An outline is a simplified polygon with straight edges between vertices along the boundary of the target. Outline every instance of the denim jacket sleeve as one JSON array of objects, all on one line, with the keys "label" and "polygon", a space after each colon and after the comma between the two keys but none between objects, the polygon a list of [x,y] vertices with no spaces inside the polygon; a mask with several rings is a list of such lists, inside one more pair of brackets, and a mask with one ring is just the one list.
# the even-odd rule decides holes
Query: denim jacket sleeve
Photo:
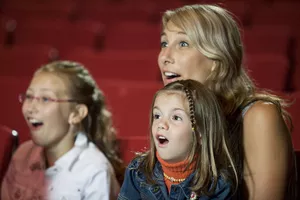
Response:
[{"label": "denim jacket sleeve", "polygon": [[219,178],[217,186],[214,194],[212,198],[210,199],[213,200],[230,200],[232,197],[231,184],[223,179],[224,178]]},{"label": "denim jacket sleeve", "polygon": [[136,158],[129,164],[125,172],[125,176],[120,192],[118,196],[118,200],[138,200],[142,199],[140,195],[139,187],[136,179],[137,167],[138,169],[139,162],[138,158]]}]

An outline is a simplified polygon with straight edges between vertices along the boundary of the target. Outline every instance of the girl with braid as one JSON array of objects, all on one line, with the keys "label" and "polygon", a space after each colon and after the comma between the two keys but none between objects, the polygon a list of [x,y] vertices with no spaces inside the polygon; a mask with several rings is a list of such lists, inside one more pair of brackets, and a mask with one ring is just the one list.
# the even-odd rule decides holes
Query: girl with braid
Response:
[{"label": "girl with braid", "polygon": [[191,80],[183,80],[170,83],[156,93],[152,105],[152,115],[150,121],[151,128],[150,141],[150,150],[144,153],[139,154],[129,165],[126,170],[125,177],[118,199],[121,200],[125,199],[136,200],[140,199],[173,200],[194,199],[201,200],[216,199],[220,200],[225,199],[230,199],[237,186],[238,179],[235,166],[226,141],[228,137],[225,123],[225,119],[223,115],[217,99],[210,90],[205,87],[199,82]]},{"label": "girl with braid", "polygon": [[112,125],[111,114],[106,108],[104,95],[86,68],[79,63],[67,61],[57,61],[45,65],[36,71],[25,94],[20,95],[23,114],[31,133],[31,140],[22,144],[15,153],[2,185],[2,192],[1,196],[3,200],[20,199],[81,200],[103,200],[116,199],[119,192],[119,184],[116,177],[123,179],[122,162],[118,156],[114,129]]}]

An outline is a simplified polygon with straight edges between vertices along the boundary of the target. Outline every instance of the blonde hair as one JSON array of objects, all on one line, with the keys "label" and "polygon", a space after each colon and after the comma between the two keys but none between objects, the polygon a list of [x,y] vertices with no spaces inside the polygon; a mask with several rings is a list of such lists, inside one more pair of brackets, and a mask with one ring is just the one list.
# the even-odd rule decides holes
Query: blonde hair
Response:
[{"label": "blonde hair", "polygon": [[53,73],[63,78],[68,81],[70,90],[69,91],[72,98],[76,100],[77,103],[85,104],[88,108],[88,116],[84,118],[82,124],[88,139],[94,143],[105,155],[109,160],[113,166],[115,170],[119,182],[123,182],[124,170],[123,161],[119,158],[119,154],[116,139],[116,133],[112,121],[112,117],[111,112],[107,109],[103,92],[98,88],[97,84],[87,69],[81,64],[76,62],[70,61],[55,61],[42,66],[35,72],[36,74],[42,72]]},{"label": "blonde hair", "polygon": [[214,69],[204,84],[210,88],[218,98],[226,118],[229,130],[231,132],[230,139],[231,147],[239,173],[239,177],[243,178],[243,162],[244,158],[243,141],[243,134],[242,120],[243,122],[242,110],[251,103],[259,100],[273,103],[277,107],[278,111],[286,121],[291,131],[293,127],[290,116],[283,108],[290,105],[279,97],[270,93],[270,92],[258,89],[248,75],[246,69],[243,64],[244,55],[242,42],[238,24],[234,19],[229,11],[217,5],[198,4],[196,5],[187,5],[173,10],[169,10],[164,13],[162,19],[162,30],[166,29],[168,22],[172,22],[176,26],[182,29],[200,52],[209,59],[214,61],[215,65]]},{"label": "blonde hair", "polygon": [[167,23],[171,22],[185,32],[201,53],[209,59],[213,60],[215,64],[214,70],[208,78],[205,84],[218,96],[222,103],[223,109],[226,115],[233,113],[239,108],[247,103],[257,97],[270,101],[278,105],[281,103],[285,105],[281,99],[264,91],[258,91],[254,84],[248,75],[243,65],[243,46],[238,25],[229,11],[216,5],[197,4],[195,5],[187,5],[173,10],[169,10],[164,13],[162,20],[163,29],[167,28]]},{"label": "blonde hair", "polygon": [[[232,183],[232,187],[236,188],[238,184],[238,180],[236,168],[230,152],[226,140],[228,132],[226,128],[226,121],[217,99],[213,93],[199,82],[192,80],[183,80],[170,83],[156,93],[153,99],[152,108],[158,95],[165,93],[169,94],[181,92],[189,105],[189,111],[191,122],[194,129],[193,136],[194,137],[191,150],[188,159],[189,163],[185,169],[188,169],[193,160],[196,159],[195,172],[190,189],[200,195],[201,194],[211,195],[215,190],[218,179],[221,177]],[[142,162],[139,167],[146,176],[149,183],[155,183],[152,177],[154,167],[157,160],[155,155],[156,149],[151,132],[150,137],[150,150],[147,152],[141,155]],[[150,123],[150,127],[152,126],[153,120],[152,112],[151,111]]]}]

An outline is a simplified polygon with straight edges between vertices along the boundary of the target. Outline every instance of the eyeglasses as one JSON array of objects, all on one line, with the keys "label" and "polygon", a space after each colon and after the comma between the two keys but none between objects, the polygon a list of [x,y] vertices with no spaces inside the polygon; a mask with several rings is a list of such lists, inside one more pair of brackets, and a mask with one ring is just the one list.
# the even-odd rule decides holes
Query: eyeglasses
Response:
[{"label": "eyeglasses", "polygon": [[55,99],[47,97],[39,97],[31,95],[25,94],[20,94],[19,97],[19,102],[22,103],[33,102],[31,101],[35,100],[40,103],[42,104],[46,104],[54,102],[60,103],[61,102],[76,102],[76,100],[70,99]]}]

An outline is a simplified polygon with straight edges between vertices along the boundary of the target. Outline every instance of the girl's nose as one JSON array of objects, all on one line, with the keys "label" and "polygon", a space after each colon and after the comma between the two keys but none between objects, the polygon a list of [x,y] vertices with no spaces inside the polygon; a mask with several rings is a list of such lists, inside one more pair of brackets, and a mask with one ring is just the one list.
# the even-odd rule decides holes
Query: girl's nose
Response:
[{"label": "girl's nose", "polygon": [[24,102],[23,107],[25,107],[24,109],[29,113],[33,113],[38,111],[38,106],[39,100],[37,99],[33,99],[33,100],[28,102]]},{"label": "girl's nose", "polygon": [[167,121],[165,120],[161,120],[163,121],[159,122],[158,127],[159,130],[168,130],[169,127]]}]

